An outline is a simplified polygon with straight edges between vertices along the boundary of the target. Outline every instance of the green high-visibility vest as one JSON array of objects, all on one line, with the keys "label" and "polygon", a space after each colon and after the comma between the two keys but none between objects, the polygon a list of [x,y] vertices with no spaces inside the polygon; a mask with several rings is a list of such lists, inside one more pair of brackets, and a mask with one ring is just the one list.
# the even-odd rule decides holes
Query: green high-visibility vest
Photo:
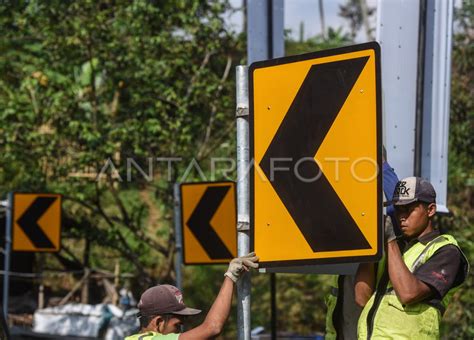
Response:
[{"label": "green high-visibility vest", "polygon": [[326,318],[326,323],[325,340],[332,340],[336,339],[337,334],[333,322],[333,317],[334,311],[336,307],[339,287],[338,282],[340,276],[334,275],[331,278],[331,285],[329,294],[326,296],[325,301],[327,309]]},{"label": "green high-visibility vest", "polygon": [[[439,324],[442,316],[452,296],[459,286],[451,288],[444,297],[439,305],[435,306],[422,302],[406,305],[402,304],[396,295],[390,282],[382,297],[378,307],[375,311],[371,311],[376,295],[374,293],[361,313],[358,324],[358,339],[414,339],[421,340],[425,339],[430,340],[439,338]],[[426,244],[419,242],[406,251],[403,255],[404,262],[412,273],[418,268],[429,260],[433,254],[442,247],[449,245],[457,246],[467,264],[469,263],[459,247],[457,242],[452,236],[444,234],[437,237]],[[368,321],[370,321],[372,330],[369,330]]]},{"label": "green high-visibility vest", "polygon": [[144,333],[136,334],[126,337],[125,340],[178,340],[179,336],[179,334],[177,333],[173,333],[165,335],[155,332],[150,332],[152,331]]},{"label": "green high-visibility vest", "polygon": [[[337,306],[339,317],[349,317],[343,313],[343,306],[338,306],[338,304],[342,304],[340,290],[348,287],[343,280],[352,279],[348,276],[338,276],[334,275],[331,279],[331,285],[329,294],[325,297],[325,302],[327,309],[326,317],[325,340],[334,340],[338,338],[338,332],[339,334],[339,338],[350,337],[354,337],[357,332],[356,325],[355,325],[359,317],[359,314],[355,315],[349,315],[352,318],[356,318],[354,322],[346,320],[340,327],[345,328],[336,330],[336,326],[334,324],[334,314]],[[382,258],[377,264],[376,284],[378,283],[384,271],[385,263],[385,258]],[[356,301],[347,301],[347,290],[344,295],[345,303],[352,303],[356,306]],[[354,312],[360,310],[358,306],[356,308],[352,307],[350,311]]]}]

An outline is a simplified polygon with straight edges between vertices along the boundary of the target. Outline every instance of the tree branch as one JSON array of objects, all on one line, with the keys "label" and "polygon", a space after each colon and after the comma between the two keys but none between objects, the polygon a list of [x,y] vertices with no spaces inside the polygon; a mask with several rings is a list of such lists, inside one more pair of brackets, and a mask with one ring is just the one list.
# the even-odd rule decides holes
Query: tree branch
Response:
[{"label": "tree branch", "polygon": [[[206,128],[205,135],[197,154],[197,159],[201,159],[202,155],[207,144],[209,142],[214,121],[217,110],[217,106],[213,103],[211,105],[211,111],[208,124]],[[223,74],[220,80],[219,85],[216,92],[215,98],[219,98],[219,96],[223,88],[223,85],[227,79],[229,75],[232,64],[232,59],[230,55],[227,55],[227,61],[226,66]]]},{"label": "tree branch", "polygon": [[108,216],[106,212],[102,208],[100,201],[95,201],[96,207],[70,196],[64,195],[64,200],[69,200],[79,204],[91,211],[92,213],[100,215],[105,221],[112,229],[116,230],[116,223],[120,224],[128,228],[139,240],[144,242],[152,248],[165,256],[168,254],[168,249],[161,244],[150,238],[143,233],[143,231],[136,227],[132,224],[128,224],[119,218],[115,217]]},{"label": "tree branch", "polygon": [[227,128],[225,128],[223,133],[219,136],[218,137],[214,137],[215,143],[212,144],[202,151],[201,157],[196,159],[199,161],[206,158],[216,149],[221,145],[224,140],[228,139],[229,134],[232,130],[234,127],[234,123],[232,120],[232,122],[228,124]]},{"label": "tree branch", "polygon": [[[107,175],[109,185],[109,189],[116,204],[119,209],[125,224],[128,226],[132,227],[132,229],[137,229],[133,224],[123,203],[119,196],[119,195],[115,187],[114,188],[114,183],[111,177]],[[96,183],[96,188],[98,188],[97,185]]]},{"label": "tree branch", "polygon": [[33,107],[33,111],[34,111],[36,115],[38,115],[40,114],[38,104],[36,99],[36,95],[34,89],[33,90],[32,86],[28,85],[27,87],[29,94],[30,99]]},{"label": "tree branch", "polygon": [[89,78],[91,89],[91,99],[93,115],[93,120],[94,128],[97,129],[97,123],[98,125],[97,117],[98,109],[97,96],[95,82],[95,69],[93,63],[92,40],[90,33],[88,39],[86,46],[87,44],[87,49],[89,62],[90,66],[90,80]]},{"label": "tree branch", "polygon": [[207,65],[209,63],[210,57],[216,52],[211,52],[207,51],[197,71],[192,77],[186,92],[185,101],[187,101],[192,93],[195,83],[196,82],[198,77],[202,71]]}]

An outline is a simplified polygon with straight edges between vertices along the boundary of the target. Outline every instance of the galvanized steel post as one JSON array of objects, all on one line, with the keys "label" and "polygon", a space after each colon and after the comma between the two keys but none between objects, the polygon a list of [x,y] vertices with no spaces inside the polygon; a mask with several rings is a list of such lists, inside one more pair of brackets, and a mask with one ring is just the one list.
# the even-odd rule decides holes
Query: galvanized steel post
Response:
[{"label": "galvanized steel post", "polygon": [[[284,0],[253,0],[246,2],[247,6],[247,58],[249,65],[254,62],[284,56]],[[240,66],[237,69],[237,126],[238,152],[237,156],[238,164],[238,200],[242,199],[243,208],[239,203],[238,214],[242,219],[242,223],[248,223],[249,217],[249,202],[248,162],[241,161],[239,164],[239,152],[241,152],[241,156],[248,160],[248,96],[247,69]],[[248,302],[245,306],[249,312],[239,310],[238,318],[239,324],[243,320],[244,324],[242,333],[239,326],[239,339],[250,339],[250,281],[246,282],[241,285],[248,285]],[[239,247],[239,255],[246,253],[240,251],[241,243],[243,248],[248,249],[248,233],[244,235],[242,231],[238,241]],[[276,326],[272,322],[272,338],[276,337]],[[276,308],[272,308],[272,321],[276,321]],[[247,113],[244,115],[239,123],[239,113]],[[275,274],[271,274],[273,283],[275,283]],[[240,141],[246,144],[239,144]],[[242,186],[239,191],[239,184]],[[272,296],[276,293],[273,290]],[[243,77],[239,79],[239,74]],[[243,295],[247,291],[242,291]],[[239,177],[239,168],[241,172]],[[243,187],[245,182],[245,190]]]},{"label": "galvanized steel post", "polygon": [[[238,245],[238,256],[246,255],[249,251],[249,209],[250,205],[249,186],[249,125],[248,116],[249,112],[248,73],[248,68],[245,66],[237,66],[236,71],[236,102],[237,148],[237,223]],[[238,319],[238,340],[250,340],[251,323],[250,310],[251,294],[250,296],[251,287],[250,274],[245,274],[237,284],[237,291],[238,299],[237,303]]]},{"label": "galvanized steel post", "polygon": [[12,238],[12,213],[13,197],[13,193],[9,192],[7,199],[4,203],[6,210],[5,240],[4,254],[4,264],[3,287],[3,296],[2,294],[3,302],[3,314],[6,320],[8,320],[8,312],[9,290],[9,279],[10,263],[10,259]]},{"label": "galvanized steel post", "polygon": [[176,287],[182,291],[182,274],[181,267],[183,262],[182,249],[182,242],[181,219],[181,212],[180,187],[179,183],[175,183],[174,186],[174,214],[175,236],[176,252],[175,263]]}]

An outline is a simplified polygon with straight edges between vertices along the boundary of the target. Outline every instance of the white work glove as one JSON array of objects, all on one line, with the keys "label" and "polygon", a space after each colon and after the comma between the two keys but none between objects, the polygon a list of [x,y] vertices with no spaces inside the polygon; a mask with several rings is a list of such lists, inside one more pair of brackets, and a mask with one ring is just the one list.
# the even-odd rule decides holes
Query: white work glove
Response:
[{"label": "white work glove", "polygon": [[386,215],[384,218],[385,222],[384,223],[384,237],[385,241],[387,244],[397,238],[394,231],[391,217]]},{"label": "white work glove", "polygon": [[258,262],[259,258],[255,255],[254,251],[246,255],[236,258],[230,261],[227,271],[224,275],[230,278],[234,283],[238,281],[243,272],[249,271],[249,268],[258,268]]}]

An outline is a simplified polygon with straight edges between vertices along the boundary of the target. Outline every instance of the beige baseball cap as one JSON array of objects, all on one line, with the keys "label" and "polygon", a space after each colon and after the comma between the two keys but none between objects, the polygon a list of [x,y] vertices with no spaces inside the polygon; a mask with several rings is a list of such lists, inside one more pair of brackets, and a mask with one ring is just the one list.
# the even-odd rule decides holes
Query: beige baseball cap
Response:
[{"label": "beige baseball cap", "polygon": [[392,201],[393,205],[404,205],[419,201],[427,203],[436,203],[436,193],[432,185],[428,180],[418,177],[408,177],[399,181],[396,186]]}]

